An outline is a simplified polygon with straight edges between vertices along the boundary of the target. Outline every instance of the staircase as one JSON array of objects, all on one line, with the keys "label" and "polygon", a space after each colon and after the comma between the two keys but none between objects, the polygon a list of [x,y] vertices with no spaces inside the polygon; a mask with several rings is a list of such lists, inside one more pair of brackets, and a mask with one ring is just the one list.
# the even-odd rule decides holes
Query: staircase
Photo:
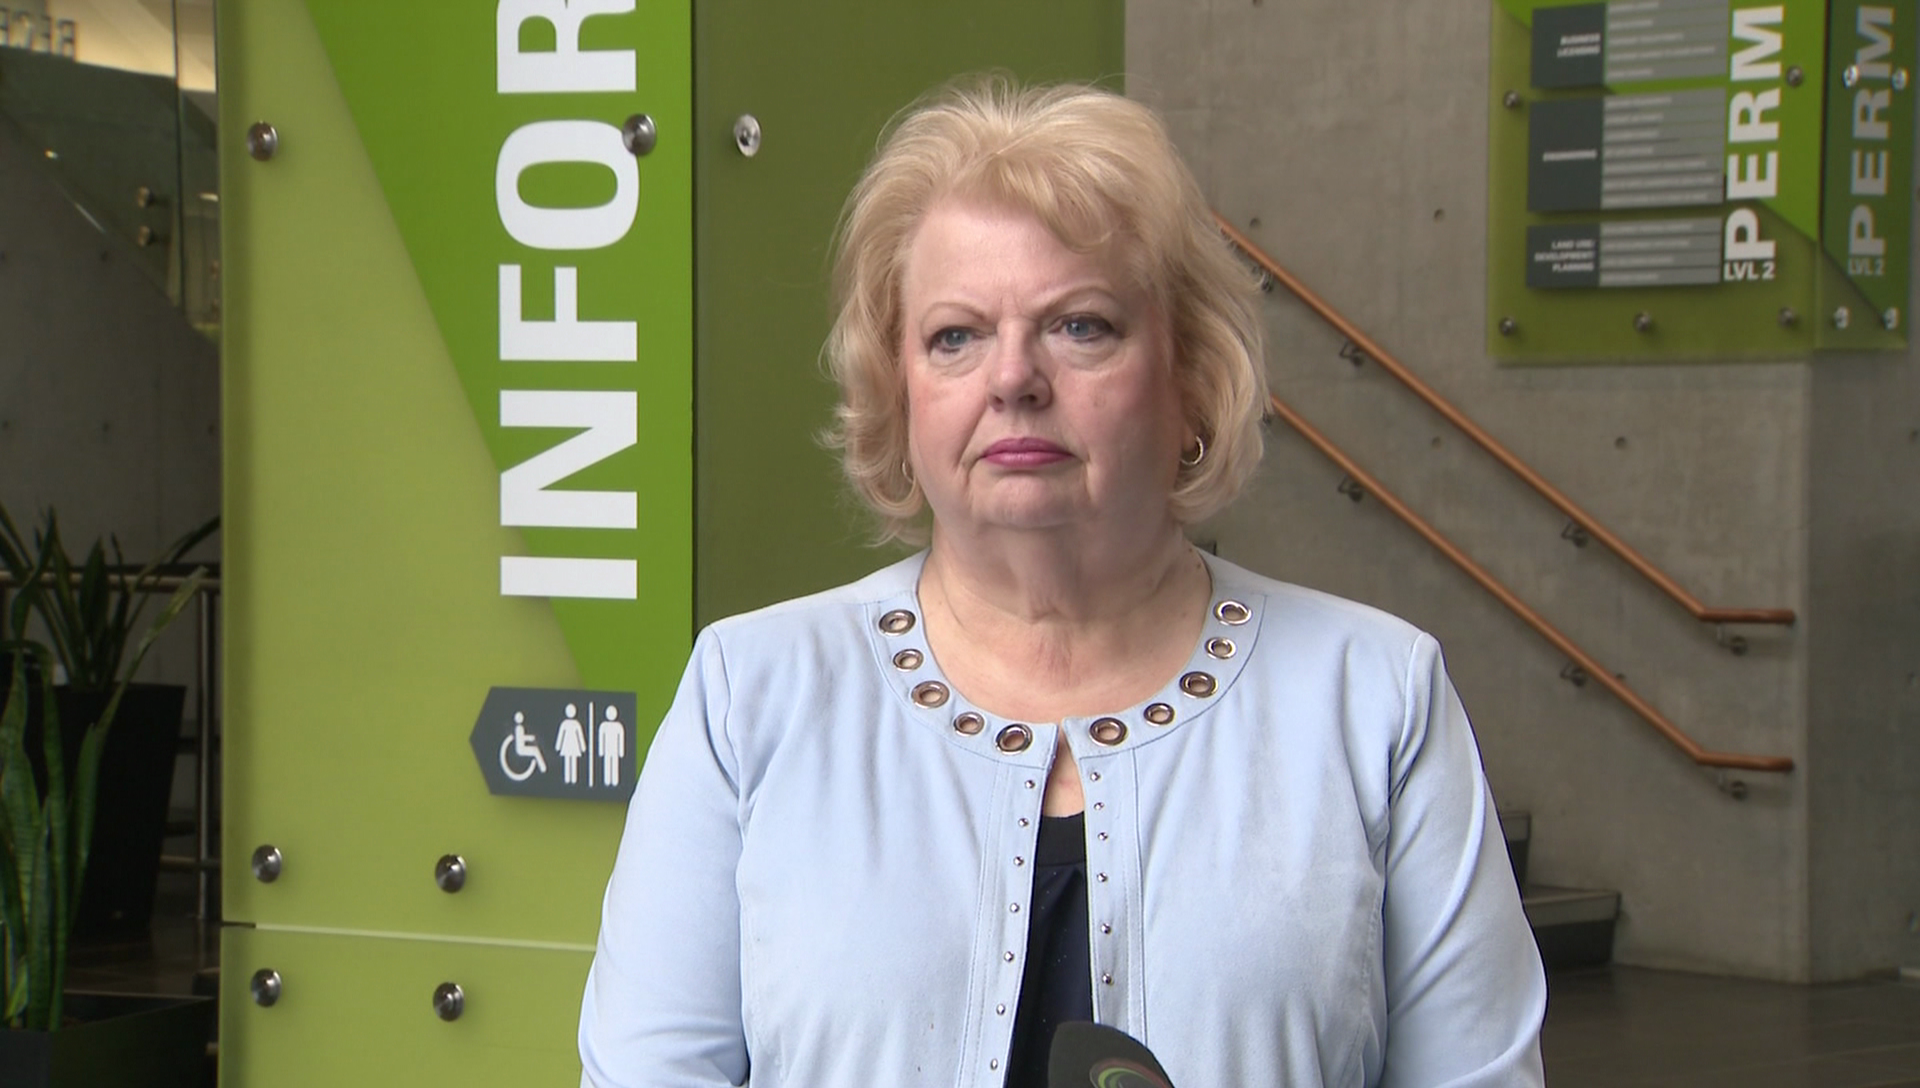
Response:
[{"label": "staircase", "polygon": [[138,267],[194,328],[217,341],[219,326],[219,189],[213,95],[183,90],[171,77],[78,63],[60,56],[14,48],[0,48],[0,133],[36,150],[63,194],[110,243],[119,257]]},{"label": "staircase", "polygon": [[[1216,225],[1233,246],[1258,269],[1268,292],[1281,287],[1342,337],[1339,356],[1356,367],[1374,363],[1568,520],[1561,536],[1578,547],[1595,540],[1651,586],[1700,623],[1714,625],[1718,644],[1737,657],[1747,653],[1747,637],[1727,631],[1727,625],[1791,626],[1797,618],[1793,609],[1712,606],[1703,602],[1559,490],[1254,243],[1231,220],[1215,212]],[[1568,660],[1560,678],[1580,687],[1592,679],[1696,766],[1707,771],[1721,791],[1737,802],[1746,799],[1748,786],[1736,773],[1782,775],[1793,772],[1795,761],[1787,756],[1716,750],[1700,743],[1627,684],[1625,675],[1608,669],[1408,505],[1273,391],[1269,391],[1269,419],[1283,422],[1343,472],[1338,492],[1355,502],[1372,497]],[[1531,813],[1512,811],[1499,814],[1513,872],[1544,963],[1550,972],[1609,963],[1620,905],[1620,892],[1532,884],[1528,878]]]},{"label": "staircase", "polygon": [[1604,965],[1610,961],[1621,896],[1617,891],[1567,888],[1529,883],[1527,870],[1531,830],[1531,814],[1524,811],[1501,811],[1499,817],[1515,879],[1521,891],[1523,907],[1534,934],[1544,965],[1549,973]]}]

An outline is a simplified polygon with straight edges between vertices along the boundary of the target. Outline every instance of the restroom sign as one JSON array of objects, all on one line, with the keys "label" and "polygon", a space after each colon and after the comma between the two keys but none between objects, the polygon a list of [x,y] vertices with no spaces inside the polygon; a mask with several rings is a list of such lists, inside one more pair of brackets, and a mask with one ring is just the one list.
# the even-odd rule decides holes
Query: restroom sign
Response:
[{"label": "restroom sign", "polygon": [[470,735],[470,745],[489,792],[498,795],[623,803],[630,797],[638,764],[633,729],[637,698],[630,692],[492,687]]}]

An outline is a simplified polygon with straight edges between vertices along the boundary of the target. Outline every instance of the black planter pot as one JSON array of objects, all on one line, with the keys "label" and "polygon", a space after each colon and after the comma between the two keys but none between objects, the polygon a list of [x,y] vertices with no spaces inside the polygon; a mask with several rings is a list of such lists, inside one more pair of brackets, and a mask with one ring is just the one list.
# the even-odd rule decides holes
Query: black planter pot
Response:
[{"label": "black planter pot", "polygon": [[[151,919],[183,716],[184,686],[135,684],[125,692],[100,760],[94,829],[73,938],[83,940],[145,934]],[[83,732],[103,711],[109,695],[55,687],[69,785]],[[44,787],[39,681],[31,680],[26,750]],[[0,660],[0,706],[11,683],[11,661]]]},{"label": "black planter pot", "polygon": [[[184,686],[135,684],[127,689],[110,730],[100,763],[94,832],[73,936],[78,939],[146,932],[151,919],[182,724],[185,690]],[[87,724],[99,718],[108,696],[55,688],[66,747],[77,755],[79,740]]]},{"label": "black planter pot", "polygon": [[64,999],[69,1024],[54,1032],[0,1029],[0,1088],[205,1088],[213,1083],[212,1062],[207,1053],[215,1015],[214,999],[81,993],[69,992]]}]

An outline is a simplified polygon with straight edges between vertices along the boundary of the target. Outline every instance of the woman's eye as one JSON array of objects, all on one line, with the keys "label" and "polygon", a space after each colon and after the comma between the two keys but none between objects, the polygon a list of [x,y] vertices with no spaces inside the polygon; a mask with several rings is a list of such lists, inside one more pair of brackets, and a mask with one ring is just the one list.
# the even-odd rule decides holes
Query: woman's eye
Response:
[{"label": "woman's eye", "polygon": [[1060,328],[1065,335],[1074,340],[1092,340],[1111,333],[1112,327],[1106,320],[1090,315],[1078,315],[1067,318],[1061,322]]},{"label": "woman's eye", "polygon": [[936,350],[951,352],[964,348],[972,339],[972,334],[967,330],[959,328],[947,328],[937,332],[932,339],[932,347]]}]

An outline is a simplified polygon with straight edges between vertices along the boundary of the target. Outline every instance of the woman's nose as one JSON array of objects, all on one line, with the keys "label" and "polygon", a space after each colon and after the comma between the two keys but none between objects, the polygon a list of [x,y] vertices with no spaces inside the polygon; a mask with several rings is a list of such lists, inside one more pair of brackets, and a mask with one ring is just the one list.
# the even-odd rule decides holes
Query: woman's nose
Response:
[{"label": "woman's nose", "polygon": [[1043,363],[1042,346],[1030,332],[1004,333],[997,337],[989,372],[990,392],[997,404],[1033,409],[1044,407],[1050,402],[1051,392]]}]

